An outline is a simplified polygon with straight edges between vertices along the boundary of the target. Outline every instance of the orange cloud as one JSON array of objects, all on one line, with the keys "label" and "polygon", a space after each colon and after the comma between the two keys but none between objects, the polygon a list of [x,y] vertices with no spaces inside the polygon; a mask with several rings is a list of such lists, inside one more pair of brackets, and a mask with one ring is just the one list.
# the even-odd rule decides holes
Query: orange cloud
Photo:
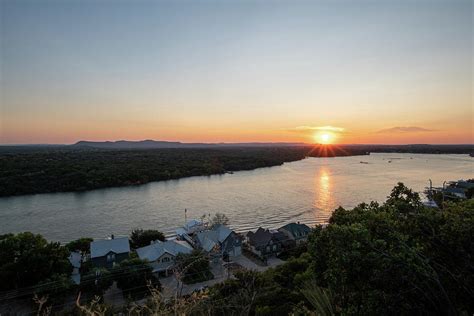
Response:
[{"label": "orange cloud", "polygon": [[384,129],[377,131],[377,133],[410,133],[429,132],[433,132],[437,130],[428,129],[420,127],[413,126],[409,126],[407,127],[395,127]]}]

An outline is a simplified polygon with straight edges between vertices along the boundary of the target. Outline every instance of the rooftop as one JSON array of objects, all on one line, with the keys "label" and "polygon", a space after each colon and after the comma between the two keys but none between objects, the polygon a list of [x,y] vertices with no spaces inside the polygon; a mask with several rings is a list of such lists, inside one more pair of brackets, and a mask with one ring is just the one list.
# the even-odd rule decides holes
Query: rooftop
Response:
[{"label": "rooftop", "polygon": [[95,258],[104,256],[111,252],[116,253],[114,254],[126,253],[130,252],[130,247],[128,237],[121,237],[117,238],[111,239],[96,240],[90,243],[91,253],[91,258]]},{"label": "rooftop", "polygon": [[196,234],[196,237],[204,250],[209,251],[213,249],[216,245],[223,242],[233,231],[224,225],[217,225],[210,230],[203,231]]},{"label": "rooftop", "polygon": [[140,259],[146,259],[151,262],[156,260],[162,256],[163,254],[168,253],[174,257],[180,253],[192,253],[192,247],[188,243],[184,241],[174,240],[167,240],[169,241],[162,242],[158,241],[148,246],[136,249],[136,251]]},{"label": "rooftop", "polygon": [[293,236],[298,237],[300,237],[308,235],[310,233],[311,229],[310,227],[304,224],[296,223],[289,223],[289,224],[282,226],[281,229],[284,229],[290,232]]}]

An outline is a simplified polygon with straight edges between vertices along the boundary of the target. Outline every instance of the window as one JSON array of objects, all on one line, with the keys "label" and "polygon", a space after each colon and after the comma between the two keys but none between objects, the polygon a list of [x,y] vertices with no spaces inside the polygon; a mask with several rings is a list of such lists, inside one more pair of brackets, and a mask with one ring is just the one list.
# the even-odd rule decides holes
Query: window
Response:
[{"label": "window", "polygon": [[107,262],[114,262],[115,260],[115,254],[113,253],[109,253],[107,256]]},{"label": "window", "polygon": [[277,250],[277,246],[275,243],[273,246],[273,251],[276,251]]},{"label": "window", "polygon": [[170,258],[169,257],[165,257],[162,259],[162,263],[169,262],[170,260]]},{"label": "window", "polygon": [[270,252],[270,246],[267,246],[266,249],[267,252]]}]

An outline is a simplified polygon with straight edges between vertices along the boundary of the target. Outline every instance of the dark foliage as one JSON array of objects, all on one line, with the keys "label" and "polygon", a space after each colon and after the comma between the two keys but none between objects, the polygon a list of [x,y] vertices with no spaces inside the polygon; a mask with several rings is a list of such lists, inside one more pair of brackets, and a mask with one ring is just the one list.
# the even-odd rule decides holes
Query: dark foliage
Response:
[{"label": "dark foliage", "polygon": [[74,293],[76,286],[72,281],[69,275],[63,274],[53,274],[52,276],[39,283],[35,287],[35,293],[40,297],[48,297],[48,305],[58,305],[63,303],[66,298]]},{"label": "dark foliage", "polygon": [[81,275],[80,289],[83,294],[83,297],[88,296],[92,298],[95,296],[103,296],[104,292],[113,284],[114,279],[114,275],[108,270],[104,268],[97,269],[91,268],[83,271]]},{"label": "dark foliage", "polygon": [[0,196],[5,196],[40,193],[75,191],[81,191],[100,188],[143,184],[152,181],[175,179],[184,177],[222,174],[228,171],[247,170],[263,167],[277,166],[286,162],[300,160],[308,156],[337,156],[361,154],[359,150],[346,150],[336,147],[324,147],[324,151],[318,147],[233,148],[211,149],[163,149],[129,150],[79,149],[72,149],[65,147],[54,148],[48,147],[41,149],[25,149],[9,150],[5,147],[0,153]]},{"label": "dark foliage", "polygon": [[138,258],[131,259],[125,260],[111,270],[113,279],[117,281],[117,287],[123,291],[124,297],[130,298],[136,300],[144,297],[149,294],[148,286],[150,285],[156,288],[160,288],[161,286],[159,281],[156,276],[152,273],[152,267],[147,264],[147,262]]},{"label": "dark foliage", "polygon": [[152,241],[157,241],[155,240],[164,241],[165,237],[163,233],[157,230],[148,230],[136,229],[134,230],[133,230],[130,236],[130,244],[133,249],[137,249],[138,248],[150,245]]},{"label": "dark foliage", "polygon": [[185,254],[181,253],[177,255],[175,262],[176,262],[176,267],[180,274],[182,275],[181,280],[185,283],[189,284],[194,283],[205,281],[214,278],[210,270],[209,258],[207,256],[203,251],[195,249],[189,254]]},{"label": "dark foliage", "polygon": [[58,243],[51,242],[49,243],[40,235],[25,232],[16,235],[10,234],[0,236],[0,290],[6,290],[15,289],[33,286],[54,276],[63,274],[69,276],[72,271],[72,267],[68,261],[69,251]]},{"label": "dark foliage", "polygon": [[65,246],[67,247],[69,251],[73,252],[75,251],[83,253],[81,254],[86,254],[90,253],[90,244],[93,240],[92,238],[88,238],[84,237],[70,242]]},{"label": "dark foliage", "polygon": [[311,235],[309,251],[313,258],[312,273],[320,286],[330,289],[335,295],[334,303],[342,314],[454,314],[474,311],[474,287],[473,264],[474,245],[472,239],[474,232],[474,201],[468,201],[457,204],[447,203],[442,211],[421,206],[417,195],[400,184],[393,191],[386,203],[380,206],[376,203],[362,204],[350,211],[340,208],[333,213],[330,224],[325,229],[319,228]]}]

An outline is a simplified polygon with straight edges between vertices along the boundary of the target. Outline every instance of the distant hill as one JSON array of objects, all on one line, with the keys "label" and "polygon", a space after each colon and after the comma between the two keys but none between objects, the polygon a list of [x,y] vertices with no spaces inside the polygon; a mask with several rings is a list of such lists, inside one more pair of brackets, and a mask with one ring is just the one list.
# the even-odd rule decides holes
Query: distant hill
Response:
[{"label": "distant hill", "polygon": [[273,143],[260,143],[256,142],[248,143],[187,143],[149,140],[137,141],[129,141],[122,140],[118,141],[108,141],[102,142],[84,141],[80,141],[70,146],[77,147],[99,148],[110,149],[143,149],[166,148],[207,148],[230,147],[270,147],[299,146],[304,146],[304,143],[285,143],[281,142]]}]

